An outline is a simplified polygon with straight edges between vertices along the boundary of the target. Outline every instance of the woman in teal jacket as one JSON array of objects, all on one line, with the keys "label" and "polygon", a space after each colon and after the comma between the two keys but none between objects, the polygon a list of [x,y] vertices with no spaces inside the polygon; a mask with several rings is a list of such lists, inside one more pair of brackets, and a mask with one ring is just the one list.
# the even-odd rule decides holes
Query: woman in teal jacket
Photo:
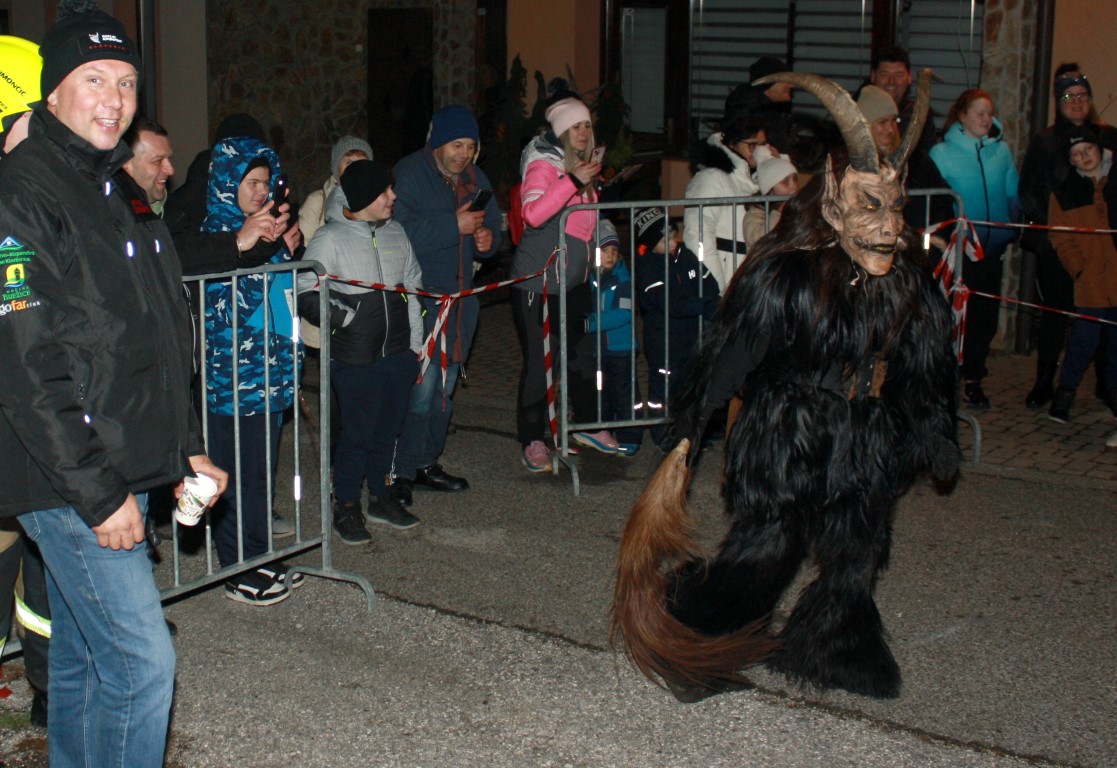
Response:
[{"label": "woman in teal jacket", "polygon": [[[1010,148],[1004,141],[1001,124],[995,119],[993,102],[989,94],[981,89],[969,89],[961,94],[950,108],[944,131],[944,140],[931,149],[930,156],[949,185],[962,197],[966,216],[974,221],[1016,222],[1019,218],[1018,190],[1019,180]],[[998,326],[999,304],[997,300],[971,296],[967,309],[962,366],[963,402],[972,409],[983,410],[989,408],[989,401],[982,390],[981,381],[987,372],[985,365],[990,345]],[[1017,236],[1013,228],[978,226],[976,230],[984,251],[984,259],[980,261],[963,260],[963,280],[971,290],[1000,296],[1003,268],[1003,256],[1007,247]]]}]

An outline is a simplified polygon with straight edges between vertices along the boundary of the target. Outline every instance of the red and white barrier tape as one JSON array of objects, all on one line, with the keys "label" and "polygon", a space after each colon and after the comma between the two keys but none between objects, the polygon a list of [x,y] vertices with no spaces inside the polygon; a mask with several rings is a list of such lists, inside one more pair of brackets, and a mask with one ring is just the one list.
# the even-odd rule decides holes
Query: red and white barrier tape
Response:
[{"label": "red and white barrier tape", "polygon": [[420,355],[421,368],[416,384],[422,381],[427,372],[437,344],[439,351],[439,362],[444,394],[448,365],[445,326],[451,307],[459,299],[519,283],[541,276],[543,282],[541,294],[543,305],[543,348],[546,372],[548,415],[553,443],[558,446],[558,429],[553,378],[550,332],[549,303],[547,299],[547,270],[553,266],[560,252],[556,247],[541,270],[534,273],[506,280],[466,289],[456,293],[439,293],[418,289],[411,289],[379,283],[367,283],[330,274],[324,275],[330,281],[367,289],[415,295],[433,299],[438,302],[438,310],[432,330],[423,343]]}]

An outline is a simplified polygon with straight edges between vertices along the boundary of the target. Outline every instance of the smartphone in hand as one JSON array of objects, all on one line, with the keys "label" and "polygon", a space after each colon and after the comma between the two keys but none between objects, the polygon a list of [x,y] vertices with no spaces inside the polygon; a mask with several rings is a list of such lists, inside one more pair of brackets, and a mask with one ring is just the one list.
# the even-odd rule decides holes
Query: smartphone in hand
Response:
[{"label": "smartphone in hand", "polygon": [[607,148],[603,145],[595,147],[591,153],[590,160],[591,163],[599,163],[603,161],[603,158]]},{"label": "smartphone in hand", "polygon": [[280,215],[280,206],[286,202],[288,194],[288,178],[287,174],[280,174],[276,180],[273,197],[273,203],[270,212],[270,216],[277,217]]},{"label": "smartphone in hand", "polygon": [[483,189],[478,191],[470,205],[468,210],[472,212],[479,212],[484,210],[488,202],[492,196],[492,189]]}]

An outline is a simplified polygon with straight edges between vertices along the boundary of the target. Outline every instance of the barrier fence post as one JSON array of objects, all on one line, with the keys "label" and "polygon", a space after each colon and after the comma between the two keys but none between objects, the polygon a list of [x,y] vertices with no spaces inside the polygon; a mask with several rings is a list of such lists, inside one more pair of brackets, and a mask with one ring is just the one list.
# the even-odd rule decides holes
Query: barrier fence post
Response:
[{"label": "barrier fence post", "polygon": [[[554,386],[562,393],[557,397],[556,472],[559,462],[570,470],[574,494],[580,496],[581,486],[577,464],[570,454],[569,436],[572,432],[610,430],[628,427],[651,428],[669,425],[671,418],[671,395],[681,383],[670,371],[671,349],[670,338],[671,312],[665,311],[662,353],[664,364],[663,403],[654,402],[650,385],[644,388],[643,403],[634,403],[637,412],[627,419],[606,419],[603,415],[603,374],[602,351],[605,345],[600,321],[596,327],[594,345],[596,352],[596,419],[578,422],[571,412],[568,324],[571,320],[565,294],[567,239],[565,229],[567,217],[578,211],[627,212],[630,223],[639,209],[658,208],[665,212],[663,236],[669,236],[669,210],[679,207],[697,210],[700,268],[708,269],[707,258],[721,258],[715,254],[702,254],[705,223],[702,214],[708,206],[729,206],[734,216],[733,238],[726,252],[732,255],[732,266],[735,272],[747,256],[738,235],[744,230],[737,220],[748,205],[764,205],[766,227],[770,225],[772,207],[781,204],[788,196],[767,195],[761,196],[698,199],[676,199],[579,204],[565,209],[559,214],[559,287],[558,316],[551,318],[551,328],[559,327],[556,357],[561,357]],[[642,299],[636,293],[639,270],[647,267],[638,263],[635,233],[630,225],[628,236],[628,258],[633,286],[632,348],[630,354],[632,377],[628,387],[634,401],[640,378],[657,375],[647,362],[648,346],[636,331],[636,316]],[[931,199],[936,196],[948,196],[955,202],[957,220],[955,230],[959,237],[964,229],[962,202],[958,195],[948,188],[908,190],[908,198],[924,198],[924,230],[932,226]],[[956,415],[972,428],[974,464],[980,459],[981,431],[977,418],[960,408]],[[671,292],[669,265],[664,263],[664,310],[670,306]],[[961,253],[946,254],[953,274],[961,276]],[[705,336],[704,319],[699,317],[699,337]],[[698,279],[698,296],[704,297],[704,281]],[[598,255],[590,269],[599,267]],[[599,320],[601,307],[595,306]]]},{"label": "barrier fence post", "polygon": [[[322,317],[329,317],[328,282],[319,263],[303,261],[268,265],[260,268],[192,277],[187,282],[197,285],[199,371],[200,418],[207,441],[212,428],[206,395],[209,379],[206,363],[209,353],[204,330],[207,311],[228,311],[232,323],[231,359],[238,360],[241,349],[241,282],[247,278],[261,279],[264,287],[260,310],[264,331],[264,454],[266,466],[265,495],[267,506],[267,551],[245,560],[243,514],[241,510],[242,484],[238,482],[235,502],[237,526],[237,562],[215,569],[211,510],[204,515],[204,564],[198,554],[184,555],[184,539],[198,534],[182,535],[185,530],[172,518],[172,583],[161,588],[162,599],[166,602],[214,585],[261,566],[317,550],[321,552],[320,563],[290,563],[289,574],[306,574],[355,584],[363,590],[369,611],[376,607],[376,594],[365,576],[335,569],[332,560],[332,506],[331,501],[329,333],[322,335],[318,379],[319,392],[317,434],[311,441],[318,447],[318,496],[321,530],[317,535],[306,535],[302,502],[305,490],[301,446],[304,422],[299,411],[299,384],[304,381],[299,356],[299,318],[295,296],[298,272],[313,271],[318,279],[317,292]],[[286,382],[275,382],[273,365],[282,350],[274,348],[269,337],[272,329],[288,343],[295,363],[292,381],[294,411],[288,432],[290,448],[285,450],[273,431],[274,415],[271,405],[272,385],[282,388]],[[271,468],[279,464],[278,477],[289,478],[290,502],[294,517],[294,542],[282,547],[275,547],[271,514],[275,507],[277,484],[273,482]],[[243,442],[241,418],[240,364],[231,365],[234,467],[223,467],[233,476],[240,475]],[[207,306],[206,286],[224,281],[229,283],[232,301],[229,307]],[[277,313],[270,290],[276,275],[289,275],[291,291],[281,298],[287,305]],[[292,328],[276,326],[277,319],[290,314]],[[281,447],[277,455],[272,452],[273,441]]]}]

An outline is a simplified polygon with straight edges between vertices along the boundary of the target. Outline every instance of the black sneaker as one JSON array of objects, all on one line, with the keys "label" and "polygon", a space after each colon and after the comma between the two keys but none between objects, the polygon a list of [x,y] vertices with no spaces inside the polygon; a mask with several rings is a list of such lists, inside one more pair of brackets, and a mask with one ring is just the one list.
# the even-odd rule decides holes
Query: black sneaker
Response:
[{"label": "black sneaker", "polygon": [[397,499],[405,506],[410,507],[413,502],[413,480],[407,478],[397,477],[392,480],[392,483],[389,489],[389,494]]},{"label": "black sneaker", "polygon": [[258,571],[252,571],[238,575],[225,584],[226,596],[230,599],[252,605],[264,606],[274,604],[286,599],[290,596],[290,590],[284,585],[272,578],[262,574]]},{"label": "black sneaker", "polygon": [[1075,396],[1075,389],[1061,386],[1056,389],[1048,414],[1049,419],[1058,423],[1065,424],[1070,421],[1070,408],[1072,407]]},{"label": "black sneaker", "polygon": [[388,525],[397,529],[404,530],[417,526],[420,522],[419,518],[407,511],[397,498],[390,494],[370,504],[365,516],[369,522]]},{"label": "black sneaker", "polygon": [[258,573],[274,580],[290,589],[297,589],[303,585],[306,581],[305,574],[298,572],[292,573],[287,565],[281,564],[270,564],[256,569]]},{"label": "black sneaker", "polygon": [[963,403],[971,410],[983,411],[990,409],[990,401],[983,391],[980,381],[965,381],[963,388]]},{"label": "black sneaker", "polygon": [[356,500],[335,503],[333,528],[343,543],[351,545],[360,545],[371,541],[371,536],[365,527],[362,518],[360,508],[360,502]]}]

